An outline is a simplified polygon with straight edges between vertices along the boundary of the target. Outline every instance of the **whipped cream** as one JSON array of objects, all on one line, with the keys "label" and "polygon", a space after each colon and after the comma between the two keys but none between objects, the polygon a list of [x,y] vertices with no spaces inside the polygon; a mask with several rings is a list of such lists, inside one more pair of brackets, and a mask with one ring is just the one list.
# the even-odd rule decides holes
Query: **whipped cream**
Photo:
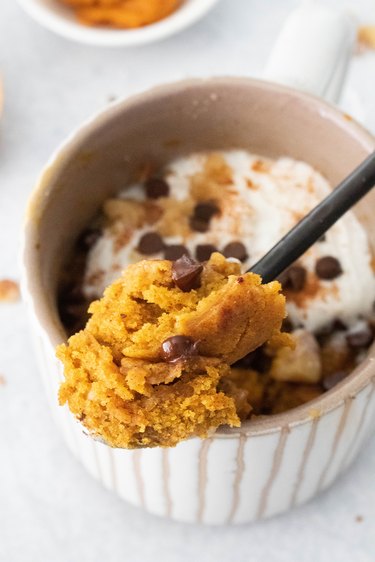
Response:
[{"label": "whipped cream", "polygon": [[[208,232],[192,232],[187,236],[164,236],[166,244],[184,244],[194,257],[197,244],[212,244],[220,250],[232,241],[240,241],[246,246],[249,257],[243,265],[244,271],[259,259],[289,230],[330,192],[330,185],[322,175],[306,163],[283,157],[276,160],[271,160],[240,150],[218,152],[232,169],[233,179],[229,193],[222,201],[221,214],[212,218]],[[294,324],[315,331],[339,318],[349,326],[354,324],[359,317],[367,315],[372,309],[375,293],[375,278],[372,266],[372,256],[365,231],[352,212],[348,213],[327,232],[323,241],[317,243],[298,261],[308,272],[308,285],[295,296],[290,292],[287,305],[289,316]],[[128,264],[146,258],[133,250],[143,234],[157,228],[157,223],[152,227],[144,226],[129,233],[126,244],[119,248],[112,228],[107,228],[89,252],[84,282],[84,293],[90,298],[100,297],[104,289],[120,275],[122,269]],[[207,155],[199,153],[175,160],[168,167],[165,177],[170,187],[169,198],[182,202],[190,197],[191,176],[203,170]],[[314,272],[316,261],[323,256],[333,256],[339,260],[343,273],[335,279],[328,281],[317,279]],[[146,200],[141,184],[125,189],[118,197],[140,201]],[[163,257],[161,253],[146,257],[158,259]]]}]

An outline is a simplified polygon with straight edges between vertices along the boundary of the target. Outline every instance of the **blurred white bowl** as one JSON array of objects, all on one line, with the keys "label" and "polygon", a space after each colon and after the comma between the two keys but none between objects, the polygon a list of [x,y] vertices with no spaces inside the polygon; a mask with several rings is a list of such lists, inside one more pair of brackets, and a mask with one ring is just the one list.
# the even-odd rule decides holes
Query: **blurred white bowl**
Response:
[{"label": "blurred white bowl", "polygon": [[73,11],[56,0],[18,0],[20,5],[39,23],[50,30],[66,38],[79,42],[93,45],[109,47],[131,46],[144,44],[159,40],[174,34],[191,25],[198,20],[216,4],[219,0],[184,0],[180,8],[169,16],[156,23],[138,29],[120,30],[111,28],[93,27],[85,26],[77,21]]}]

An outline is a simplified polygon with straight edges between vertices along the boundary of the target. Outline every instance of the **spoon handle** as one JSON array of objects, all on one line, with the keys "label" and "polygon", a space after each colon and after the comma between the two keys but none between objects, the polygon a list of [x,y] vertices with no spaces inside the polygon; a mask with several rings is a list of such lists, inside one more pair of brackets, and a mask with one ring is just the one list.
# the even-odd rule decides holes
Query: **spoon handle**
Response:
[{"label": "spoon handle", "polygon": [[266,254],[248,270],[261,276],[264,283],[272,281],[295,261],[325,233],[332,225],[375,186],[375,152],[368,157],[322,201],[295,226]]}]

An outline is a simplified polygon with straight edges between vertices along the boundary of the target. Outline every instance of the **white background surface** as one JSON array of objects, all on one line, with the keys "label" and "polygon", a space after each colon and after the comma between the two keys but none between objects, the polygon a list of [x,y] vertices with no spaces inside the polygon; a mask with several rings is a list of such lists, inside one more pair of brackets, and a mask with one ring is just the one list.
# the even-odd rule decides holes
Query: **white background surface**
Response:
[{"label": "white background surface", "polygon": [[[150,516],[122,502],[103,489],[87,475],[66,449],[50,417],[34,359],[23,304],[0,306],[0,374],[6,378],[6,384],[0,387],[0,562],[118,562],[264,561],[269,562],[373,562],[375,558],[375,440],[369,443],[356,463],[330,490],[309,504],[287,515],[255,525],[229,528],[207,528],[173,523]],[[186,77],[224,74],[259,75],[278,30],[289,10],[297,4],[297,0],[224,0],[202,21],[182,34],[158,44],[134,49],[104,50],[70,43],[42,29],[21,12],[14,0],[0,0],[0,67],[5,87],[5,109],[0,124],[0,276],[18,279],[17,257],[19,235],[25,203],[41,167],[60,141],[92,113],[106,106],[111,96],[125,96],[154,84]],[[375,133],[375,52],[353,59],[345,102]],[[330,0],[331,5],[348,5],[364,23],[375,22],[375,0]]]}]

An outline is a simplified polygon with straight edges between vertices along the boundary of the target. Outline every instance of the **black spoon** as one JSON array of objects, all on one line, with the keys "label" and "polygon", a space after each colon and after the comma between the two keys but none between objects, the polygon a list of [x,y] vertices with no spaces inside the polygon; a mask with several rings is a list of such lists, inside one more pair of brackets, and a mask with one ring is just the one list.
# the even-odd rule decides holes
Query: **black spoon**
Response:
[{"label": "black spoon", "polygon": [[263,283],[267,283],[273,280],[278,276],[294,262],[309,248],[339,219],[366,194],[375,186],[375,152],[368,157],[320,203],[298,223],[266,254],[247,271],[261,275]]}]

